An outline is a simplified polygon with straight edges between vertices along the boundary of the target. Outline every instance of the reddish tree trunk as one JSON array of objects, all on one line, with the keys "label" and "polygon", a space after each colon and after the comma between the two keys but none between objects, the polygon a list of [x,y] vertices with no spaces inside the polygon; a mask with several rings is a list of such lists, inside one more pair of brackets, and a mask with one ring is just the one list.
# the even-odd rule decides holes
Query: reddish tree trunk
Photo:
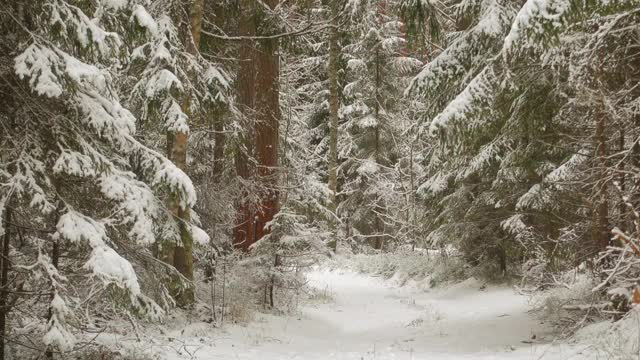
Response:
[{"label": "reddish tree trunk", "polygon": [[[252,152],[252,126],[248,120],[252,117],[255,100],[255,82],[256,78],[255,63],[255,43],[248,39],[240,42],[238,57],[239,61],[238,78],[236,83],[237,97],[237,104],[243,115],[243,130],[239,136],[239,140],[236,146],[235,158],[236,175],[245,181],[251,180],[251,173],[249,156]],[[248,201],[248,192],[245,188],[237,205],[236,225],[234,229],[234,246],[247,251],[254,240],[253,230],[254,226],[253,212]],[[241,15],[238,25],[239,36],[255,36],[255,25],[251,16],[253,11],[249,0],[241,0],[240,5],[240,11]]]},{"label": "reddish tree trunk", "polygon": [[[240,63],[237,85],[239,107],[246,119],[255,116],[255,122],[245,121],[246,130],[239,136],[241,140],[236,153],[236,171],[238,176],[245,180],[257,180],[261,189],[259,202],[255,208],[247,202],[249,193],[245,190],[238,204],[236,226],[234,230],[234,242],[235,246],[246,251],[257,241],[269,232],[264,226],[271,221],[278,210],[277,174],[276,170],[278,163],[278,129],[281,116],[279,106],[279,39],[263,39],[259,40],[257,49],[254,41],[247,39],[241,42],[239,52]],[[242,0],[240,6],[242,15],[239,21],[239,35],[248,37],[256,35],[256,28],[261,28],[263,24],[255,24],[251,6],[252,2],[248,0]],[[257,166],[256,172],[250,167],[249,154],[255,155]],[[278,0],[269,0],[264,3],[272,9],[277,5]],[[249,130],[253,127],[254,131]]]},{"label": "reddish tree trunk", "polygon": [[[265,192],[262,194],[256,217],[254,241],[259,240],[270,231],[264,228],[274,217],[278,210],[277,173],[278,157],[279,124],[281,116],[279,104],[279,39],[266,39],[260,41],[257,59],[256,100],[256,155],[258,163],[258,174],[260,183]],[[265,2],[272,10],[277,4],[278,0],[269,0]]]}]

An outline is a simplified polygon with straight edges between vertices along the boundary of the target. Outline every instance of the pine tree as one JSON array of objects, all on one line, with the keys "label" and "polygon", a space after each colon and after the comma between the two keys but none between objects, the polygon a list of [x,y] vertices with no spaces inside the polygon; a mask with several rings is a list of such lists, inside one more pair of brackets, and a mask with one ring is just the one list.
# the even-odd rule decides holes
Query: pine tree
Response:
[{"label": "pine tree", "polygon": [[[4,104],[1,118],[3,156],[0,171],[2,212],[10,211],[14,215],[9,226],[26,231],[30,236],[20,236],[21,246],[16,248],[8,228],[3,228],[14,266],[22,266],[26,271],[19,272],[19,290],[26,292],[47,289],[51,294],[41,340],[50,357],[56,352],[71,350],[74,345],[74,334],[67,324],[91,321],[75,310],[77,303],[70,299],[93,290],[124,297],[140,312],[155,316],[162,314],[162,310],[143,293],[131,260],[144,258],[147,251],[173,222],[173,215],[164,207],[164,194],[178,194],[178,207],[186,211],[195,204],[196,196],[192,183],[183,171],[158,152],[144,145],[136,136],[136,118],[123,104],[118,94],[119,71],[118,61],[126,64],[125,51],[132,20],[151,31],[156,24],[140,4],[109,3],[77,6],[70,2],[44,0],[35,2],[10,2],[8,11],[2,13],[3,82]],[[190,231],[200,234],[199,229],[189,223]],[[98,306],[94,300],[86,305]]]},{"label": "pine tree", "polygon": [[[439,144],[428,158],[430,172],[420,191],[430,203],[439,205],[430,217],[433,231],[428,239],[447,242],[451,238],[474,264],[490,256],[506,271],[506,257],[526,256],[540,259],[555,267],[557,257],[565,256],[577,248],[582,256],[594,256],[593,247],[578,243],[585,229],[591,228],[601,250],[608,242],[610,211],[606,201],[611,195],[606,186],[611,173],[605,160],[608,156],[604,149],[611,146],[604,140],[606,116],[601,109],[596,111],[595,138],[585,130],[593,128],[585,118],[592,116],[593,97],[586,102],[577,95],[584,84],[594,84],[594,94],[602,90],[601,83],[589,79],[602,79],[602,62],[596,51],[588,45],[593,29],[579,27],[580,20],[611,12],[626,13],[627,2],[606,5],[559,1],[527,1],[517,13],[509,6],[498,12],[500,2],[483,2],[485,9],[478,11],[463,2],[459,9],[469,14],[482,16],[467,23],[472,27],[459,36],[414,80],[412,88],[430,98],[431,109],[427,116],[430,132]],[[452,82],[451,71],[440,71],[438,64],[457,63],[462,64],[459,74],[466,74],[461,83]],[[594,183],[585,176],[595,170],[601,174]],[[479,45],[488,51],[465,51]],[[594,208],[590,217],[585,210],[586,206]],[[465,42],[475,37],[486,41]],[[590,197],[596,201],[584,203],[584,199]],[[564,239],[559,249],[558,239]],[[576,32],[587,36],[574,36]],[[449,57],[456,53],[455,61]],[[588,192],[597,189],[592,196]]]},{"label": "pine tree", "polygon": [[[132,14],[137,26],[144,30],[144,36],[131,53],[130,71],[139,73],[139,79],[132,85],[129,100],[133,108],[141,109],[139,116],[155,137],[166,133],[166,155],[183,171],[187,170],[188,137],[193,125],[201,121],[203,111],[216,112],[226,104],[227,77],[221,69],[203,58],[198,50],[202,15],[202,4],[196,4],[191,8],[186,8],[180,3],[167,0],[154,3],[154,13],[150,14],[139,5]],[[157,253],[160,259],[176,268],[185,279],[191,282],[194,278],[193,261],[194,231],[191,224],[194,215],[191,209],[182,206],[183,200],[178,192],[169,196],[167,205],[173,215],[172,221],[163,230],[164,241],[158,245]],[[185,286],[180,278],[173,278],[171,292],[181,306],[194,302],[192,285]],[[171,14],[184,14],[183,17],[172,18]],[[187,24],[184,29],[177,28],[176,24]],[[206,239],[201,236],[201,242],[206,243]]]},{"label": "pine tree", "polygon": [[340,156],[345,162],[341,165],[344,181],[342,189],[346,199],[340,204],[340,211],[353,219],[353,223],[363,239],[371,239],[374,249],[381,249],[391,233],[395,216],[390,208],[390,203],[395,198],[396,168],[400,154],[396,139],[400,134],[399,130],[404,124],[400,116],[402,107],[407,104],[402,98],[406,77],[412,75],[421,64],[417,59],[401,54],[407,45],[401,22],[396,14],[397,4],[386,1],[361,2],[358,7],[347,9],[353,19],[355,38],[345,49],[348,55],[347,69],[348,83],[344,88],[345,104],[341,110],[341,115],[345,120],[340,131],[346,135],[340,146]]},{"label": "pine tree", "polygon": [[[337,195],[338,187],[337,178],[338,156],[338,128],[339,118],[340,96],[338,84],[339,62],[340,51],[339,46],[339,31],[338,27],[341,7],[340,1],[334,0],[329,3],[329,13],[331,24],[329,39],[329,61],[327,70],[329,83],[329,126],[328,181],[329,191],[331,191],[329,202],[330,206],[330,210],[337,219],[337,211],[338,200]],[[332,222],[333,238],[329,245],[336,253],[338,245],[338,240],[337,223],[334,218]]]}]

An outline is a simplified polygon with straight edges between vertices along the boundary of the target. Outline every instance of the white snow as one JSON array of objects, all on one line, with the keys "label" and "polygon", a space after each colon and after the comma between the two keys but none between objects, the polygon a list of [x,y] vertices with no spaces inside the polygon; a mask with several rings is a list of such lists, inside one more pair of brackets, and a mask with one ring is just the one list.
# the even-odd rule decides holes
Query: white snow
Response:
[{"label": "white snow", "polygon": [[[49,18],[49,24],[50,28],[60,27],[60,32],[59,36],[68,38],[76,42],[86,49],[90,50],[97,49],[101,55],[110,56],[114,55],[118,50],[122,43],[120,37],[115,33],[106,31],[77,7],[65,1],[52,2],[46,7]],[[118,1],[111,0],[101,5],[115,10],[119,7]]]},{"label": "white snow", "polygon": [[478,102],[492,97],[493,91],[492,86],[495,75],[491,67],[487,66],[468,84],[466,88],[449,103],[442,112],[435,117],[429,127],[431,133],[435,135],[439,129],[449,127],[454,122],[458,120],[463,120],[467,119],[468,112],[472,111],[474,107],[474,102]]},{"label": "white snow", "polygon": [[347,68],[351,71],[361,71],[366,70],[366,63],[361,59],[349,59],[347,62]]},{"label": "white snow", "polygon": [[516,234],[527,229],[527,225],[523,221],[523,214],[516,214],[512,216],[501,222],[501,227],[506,231]]},{"label": "white snow", "polygon": [[204,73],[204,77],[207,83],[212,84],[218,84],[225,89],[230,87],[228,75],[221,69],[214,66],[209,66],[205,74]]},{"label": "white snow", "polygon": [[101,246],[94,249],[90,258],[87,262],[84,267],[92,271],[94,275],[106,284],[115,284],[121,288],[128,289],[131,293],[133,299],[141,293],[136,274],[131,263],[126,260],[118,254],[112,249],[106,246]]},{"label": "white snow", "polygon": [[147,82],[146,87],[146,96],[150,98],[154,98],[160,93],[169,91],[174,88],[182,92],[183,88],[181,81],[170,71],[166,69],[162,69],[157,73],[153,75],[151,79]]},{"label": "white snow", "polygon": [[459,6],[480,6],[481,15],[476,24],[462,35],[458,37],[431,61],[427,62],[419,74],[414,77],[405,91],[406,96],[412,93],[417,94],[426,91],[438,91],[443,84],[450,86],[461,79],[467,82],[467,77],[474,72],[473,68],[485,64],[485,60],[491,58],[490,49],[487,45],[498,39],[502,39],[504,34],[511,24],[512,13],[511,6],[504,6],[505,2],[493,0],[475,0]]},{"label": "white snow", "polygon": [[153,184],[157,186],[164,185],[168,186],[171,191],[180,193],[181,194],[179,206],[183,209],[195,206],[197,195],[194,187],[189,177],[179,168],[169,161],[162,160],[159,164],[156,165],[158,169],[153,180]]},{"label": "white snow", "polygon": [[153,36],[157,35],[158,31],[158,26],[153,18],[142,5],[136,5],[132,15],[132,19],[135,19],[139,25],[147,30],[149,34]]},{"label": "white snow", "polygon": [[128,289],[133,299],[141,293],[139,284],[134,270],[132,265],[115,251],[107,245],[108,238],[104,224],[75,211],[71,210],[61,216],[56,226],[57,231],[53,237],[61,237],[75,243],[85,241],[93,248],[91,256],[84,266],[89,271],[106,285],[113,283],[124,289]]},{"label": "white snow", "polygon": [[445,174],[439,171],[434,176],[430,177],[421,185],[419,187],[417,191],[418,193],[423,195],[431,193],[432,194],[437,194],[445,191],[448,187],[449,178],[449,174]]},{"label": "white snow", "polygon": [[364,129],[371,128],[375,128],[379,125],[376,116],[373,114],[367,114],[357,122],[360,128]]},{"label": "white snow", "polygon": [[208,245],[210,242],[210,238],[208,234],[202,229],[194,225],[190,226],[192,236],[194,241],[198,244],[204,246]]},{"label": "white snow", "polygon": [[101,176],[99,181],[101,193],[107,198],[118,203],[116,217],[123,223],[131,224],[131,228],[128,234],[131,238],[136,239],[139,243],[147,245],[155,242],[154,227],[154,223],[153,218],[158,216],[163,204],[154,194],[152,190],[145,184],[134,179],[134,174],[124,172],[120,173],[114,173]]},{"label": "white snow", "polygon": [[357,170],[360,175],[365,176],[372,175],[378,172],[378,165],[375,160],[371,159],[365,159],[358,168]]},{"label": "white snow", "polygon": [[[564,163],[555,169],[545,176],[545,181],[552,183],[558,183],[568,181],[573,179],[578,171],[580,166],[584,164],[589,158],[588,152],[586,149],[582,149],[573,155]],[[563,186],[560,184],[554,184],[558,187]]]},{"label": "white snow", "polygon": [[309,360],[430,359],[583,359],[586,355],[585,346],[560,344],[553,344],[549,329],[530,313],[526,297],[505,286],[486,285],[473,278],[458,284],[437,290],[422,291],[417,284],[397,287],[378,278],[347,271],[332,271],[315,269],[308,274],[309,284],[329,296],[330,300],[306,304],[295,316],[281,316],[261,314],[247,326],[231,325],[220,331],[205,323],[196,323],[164,333],[171,342],[162,345],[155,339],[154,348],[162,348],[163,358],[170,360],[187,359],[209,360],[228,359],[252,359],[269,360],[292,359]]},{"label": "white snow", "polygon": [[104,246],[107,236],[104,224],[96,221],[75,211],[69,211],[61,216],[56,226],[57,231],[55,235],[66,239],[74,243],[86,241],[94,248]]},{"label": "white snow", "polygon": [[92,159],[88,156],[77,152],[73,152],[65,149],[60,154],[53,167],[54,173],[61,173],[78,176],[95,176],[96,172],[95,168],[94,168]]},{"label": "white snow", "polygon": [[532,31],[536,33],[541,34],[545,31],[544,26],[544,22],[548,23],[557,28],[562,25],[563,17],[569,12],[571,5],[571,1],[565,0],[528,0],[522,7],[514,20],[510,31],[504,41],[503,51],[510,51],[523,37],[525,31]]},{"label": "white snow", "polygon": [[533,209],[542,209],[549,204],[550,194],[545,187],[541,184],[534,184],[528,191],[519,198],[516,204],[516,210]]},{"label": "white snow", "polygon": [[57,56],[52,50],[32,44],[23,52],[15,58],[15,70],[17,75],[22,79],[28,76],[30,85],[38,94],[53,98],[61,95],[63,91],[57,74],[54,74],[52,70],[54,68],[53,64],[58,61]]},{"label": "white snow", "polygon": [[43,342],[45,345],[53,347],[63,351],[71,350],[76,340],[72,333],[67,330],[65,326],[65,316],[69,311],[64,300],[56,292],[50,304],[51,306],[51,315],[47,325],[47,331],[43,337]]},{"label": "white snow", "polygon": [[165,121],[165,126],[167,130],[176,133],[181,133],[188,134],[190,130],[188,122],[188,116],[183,112],[181,107],[176,101],[169,97],[163,104],[164,117]]},{"label": "white snow", "polygon": [[119,10],[125,8],[128,2],[127,0],[103,0],[99,2],[106,8],[107,8],[115,10]]}]

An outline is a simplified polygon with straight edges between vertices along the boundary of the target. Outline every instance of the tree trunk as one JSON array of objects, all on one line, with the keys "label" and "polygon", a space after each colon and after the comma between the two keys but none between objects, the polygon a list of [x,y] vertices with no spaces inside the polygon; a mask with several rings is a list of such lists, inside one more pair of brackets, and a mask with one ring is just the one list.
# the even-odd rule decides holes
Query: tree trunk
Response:
[{"label": "tree trunk", "polygon": [[[212,179],[214,184],[220,184],[225,166],[225,151],[226,145],[225,122],[224,116],[228,109],[218,109],[212,112],[211,116],[212,118],[210,122],[213,126],[213,139],[214,143],[213,154],[213,160]],[[211,12],[212,21],[213,25],[222,28],[225,26],[227,17],[225,2],[210,2],[207,11]],[[212,53],[216,53],[223,50],[221,49],[227,44],[224,42],[216,42],[216,46],[208,43],[209,47],[207,50]]]},{"label": "tree trunk", "polygon": [[[595,131],[594,135],[595,151],[595,167],[596,171],[595,184],[595,195],[593,205],[593,218],[592,241],[595,252],[600,252],[606,250],[610,243],[609,228],[608,180],[608,172],[609,166],[607,158],[606,134],[607,120],[604,95],[600,94],[595,106]],[[596,89],[601,89],[603,85],[602,79],[604,62],[604,54],[601,49],[598,53],[597,65],[594,75],[594,85]],[[594,25],[594,31],[599,31],[599,25]]]},{"label": "tree trunk", "polygon": [[200,47],[200,43],[204,10],[204,0],[193,0],[193,4],[190,8],[189,14],[190,18],[190,23],[191,41],[187,41],[187,49],[190,54],[195,55],[198,53]]},{"label": "tree trunk", "polygon": [[410,198],[410,218],[409,220],[411,225],[410,236],[412,247],[412,251],[415,250],[416,242],[417,217],[416,212],[416,194],[415,185],[414,160],[414,149],[415,141],[419,141],[419,134],[411,144],[410,147],[409,168],[410,176],[410,190],[409,194]]},{"label": "tree trunk", "polygon": [[346,239],[350,239],[351,238],[351,234],[350,217],[351,215],[347,212],[345,220],[345,235]]},{"label": "tree trunk", "polygon": [[224,169],[224,157],[225,143],[226,139],[224,131],[224,123],[222,115],[216,112],[217,117],[213,120],[214,132],[214,138],[213,161],[212,178],[215,183],[219,183]]},{"label": "tree trunk", "polygon": [[595,135],[596,149],[596,166],[599,170],[596,185],[596,194],[594,206],[595,223],[592,235],[595,248],[599,251],[604,251],[609,245],[610,238],[609,233],[609,206],[607,196],[608,191],[607,170],[608,168],[606,142],[606,115],[601,107],[596,113]]},{"label": "tree trunk", "polygon": [[[281,117],[279,98],[279,39],[261,39],[259,43],[259,50],[257,54],[256,99],[256,155],[258,163],[258,174],[262,192],[256,218],[254,241],[258,241],[271,230],[264,228],[272,220],[278,211],[278,174],[277,170],[278,160],[279,124]],[[279,0],[266,0],[266,5],[273,9],[277,6]],[[266,21],[275,21],[271,19]]]},{"label": "tree trunk", "polygon": [[[625,157],[626,156],[622,155],[618,165],[618,173],[619,177],[618,180],[621,194],[621,198],[618,206],[620,214],[619,228],[624,232],[627,228],[627,206],[625,201],[623,198],[625,195],[626,186],[625,167]],[[625,131],[622,127],[619,131],[619,153],[624,155],[625,147]]]},{"label": "tree trunk", "polygon": [[[374,140],[374,153],[376,164],[381,164],[380,151],[380,127],[381,123],[380,114],[380,106],[383,100],[381,92],[382,80],[382,76],[380,66],[380,57],[379,48],[376,48],[375,67],[375,88],[374,114],[376,121]],[[374,239],[374,248],[380,251],[383,247],[384,237],[384,225],[381,219],[381,215],[384,210],[380,203],[379,194],[376,195],[375,206],[376,211],[375,218],[375,230],[377,235]]]},{"label": "tree trunk", "polygon": [[[241,41],[239,52],[240,63],[237,82],[238,104],[245,118],[245,127],[250,128],[246,121],[249,115],[255,115],[254,132],[244,131],[240,136],[240,143],[236,151],[236,174],[244,180],[252,180],[253,175],[257,175],[261,190],[260,198],[255,213],[247,200],[249,193],[245,190],[238,204],[236,224],[234,231],[234,245],[246,251],[256,242],[269,232],[264,226],[271,221],[278,210],[277,173],[280,112],[279,103],[279,42],[277,38],[258,40],[259,50],[252,40],[247,38]],[[255,23],[254,11],[250,0],[242,0],[240,3],[239,36],[250,37],[256,35],[256,28],[270,27]],[[249,166],[249,156],[254,149],[258,167],[255,173]],[[277,6],[279,0],[268,0],[263,3],[272,10]]]},{"label": "tree trunk", "polygon": [[[58,239],[53,241],[53,245],[51,255],[51,262],[54,268],[58,269],[59,265],[60,249],[60,244]],[[47,359],[53,359],[53,352],[50,348],[46,348],[45,355]],[[53,314],[52,306],[51,308],[51,304],[48,309],[47,319],[48,323],[52,318]],[[52,291],[50,297],[50,303],[52,302],[55,296],[55,291]],[[59,214],[56,218],[56,224],[59,219]]]},{"label": "tree trunk", "polygon": [[[237,100],[237,105],[243,116],[243,131],[239,134],[235,152],[235,162],[236,174],[242,181],[250,181],[251,175],[249,157],[252,153],[252,126],[249,120],[253,113],[255,101],[255,86],[256,74],[255,63],[256,51],[254,42],[248,38],[240,42],[238,54],[239,60],[238,76],[236,84]],[[237,210],[236,223],[234,229],[234,246],[247,251],[252,243],[254,238],[253,230],[254,226],[253,212],[248,200],[249,193],[245,187],[237,204]],[[255,25],[252,18],[253,11],[251,0],[240,0],[240,17],[238,21],[238,35],[250,37],[255,35]]]},{"label": "tree trunk", "polygon": [[[174,267],[187,279],[192,281],[194,277],[193,268],[193,240],[190,228],[191,219],[189,208],[181,208],[180,194],[172,194],[169,204],[169,210],[176,219],[179,227],[180,243],[176,244],[172,242],[163,245],[161,252],[161,259]],[[193,55],[198,55],[203,16],[204,0],[195,0],[189,9],[189,31],[185,31],[186,37],[186,50]],[[167,146],[168,156],[182,171],[187,172],[188,132],[167,132]],[[176,283],[171,283],[170,290],[178,306],[186,306],[192,304],[195,300],[195,290],[192,283],[186,288]],[[192,115],[190,110],[191,104],[191,94],[186,94],[182,106],[182,111],[191,119]],[[189,74],[193,77],[197,74]]]},{"label": "tree trunk", "polygon": [[[630,197],[630,201],[634,209],[640,208],[640,177],[634,176],[629,179],[629,182],[632,189]],[[640,168],[640,143],[636,137],[631,146],[631,154],[629,160],[630,161],[629,166],[631,170],[636,171]],[[635,129],[640,129],[640,115],[634,115],[633,124]],[[632,132],[633,136],[635,136],[635,132]]]},{"label": "tree trunk", "polygon": [[4,215],[4,232],[2,246],[2,256],[0,259],[0,338],[0,360],[5,360],[5,337],[7,336],[6,319],[9,311],[8,298],[8,281],[9,259],[9,247],[11,236],[11,210],[7,203],[5,204]]},{"label": "tree trunk", "polygon": [[498,248],[498,259],[500,272],[502,276],[506,276],[507,266],[507,257],[506,252],[503,246],[501,244]]},{"label": "tree trunk", "polygon": [[331,26],[330,41],[328,74],[330,97],[329,101],[330,105],[329,144],[328,164],[329,176],[328,181],[329,189],[331,193],[329,201],[329,209],[332,213],[334,217],[331,221],[332,238],[329,244],[330,248],[335,252],[337,251],[337,224],[338,226],[337,215],[337,147],[338,125],[339,98],[338,79],[338,62],[339,58],[338,39],[338,23],[337,19],[339,12],[339,4],[337,0],[332,0],[330,4],[331,10],[330,14],[331,18]]}]

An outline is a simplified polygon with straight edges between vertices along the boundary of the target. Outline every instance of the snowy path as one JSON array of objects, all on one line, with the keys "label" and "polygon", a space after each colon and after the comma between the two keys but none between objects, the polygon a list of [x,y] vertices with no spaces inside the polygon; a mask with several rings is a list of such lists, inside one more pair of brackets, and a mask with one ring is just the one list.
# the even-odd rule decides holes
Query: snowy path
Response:
[{"label": "snowy path", "polygon": [[329,292],[333,299],[324,303],[304,306],[299,317],[281,317],[262,315],[248,327],[230,327],[222,334],[211,335],[206,338],[184,338],[191,330],[180,336],[185,343],[199,344],[191,349],[192,358],[200,360],[227,359],[254,359],[259,360],[290,359],[309,360],[434,359],[584,359],[579,347],[557,344],[551,346],[545,326],[528,313],[526,298],[505,287],[489,287],[480,291],[481,284],[471,279],[446,289],[427,292],[408,287],[396,288],[376,278],[349,272],[316,271],[308,275],[311,285]]}]

